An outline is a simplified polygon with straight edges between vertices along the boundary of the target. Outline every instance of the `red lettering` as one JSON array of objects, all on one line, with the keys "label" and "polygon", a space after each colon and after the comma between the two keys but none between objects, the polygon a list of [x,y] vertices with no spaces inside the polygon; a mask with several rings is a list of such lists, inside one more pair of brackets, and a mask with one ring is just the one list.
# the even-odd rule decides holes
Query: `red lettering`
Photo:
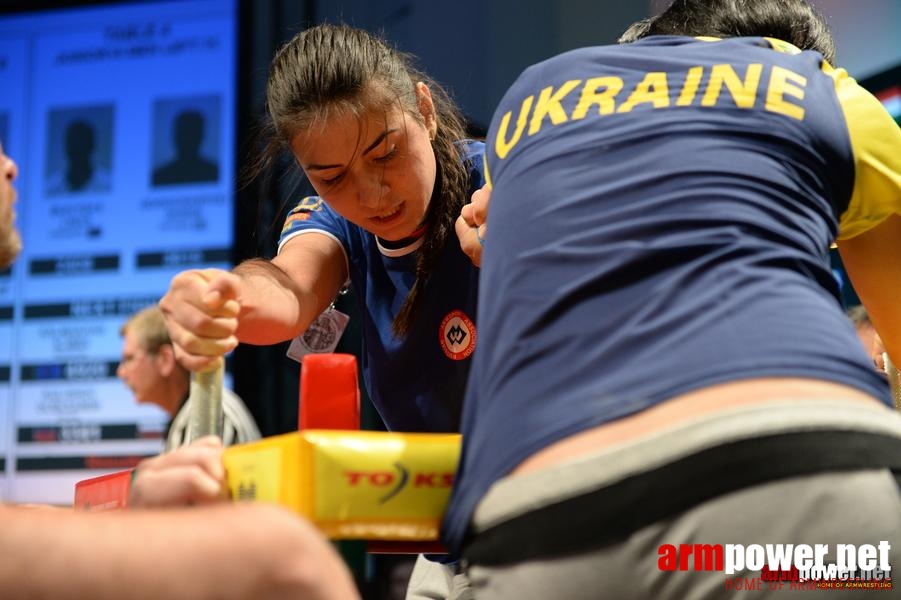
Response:
[{"label": "red lettering", "polygon": [[726,578],[726,590],[763,590],[764,583],[762,578]]},{"label": "red lettering", "polygon": [[366,474],[362,472],[357,472],[347,471],[343,474],[348,478],[348,484],[353,487],[357,485],[360,481]]},{"label": "red lettering", "polygon": [[658,550],[658,569],[662,571],[675,571],[677,568],[678,553],[674,545],[668,544],[662,544]]},{"label": "red lettering", "polygon": [[688,561],[689,557],[692,553],[692,546],[687,544],[680,544],[679,549],[680,560],[679,561],[679,570],[684,571],[688,570]]},{"label": "red lettering", "polygon": [[393,473],[389,472],[376,472],[369,475],[369,479],[371,484],[380,487],[388,485],[393,482],[395,477]]},{"label": "red lettering", "polygon": [[792,581],[790,585],[790,590],[810,590],[817,589],[817,582],[814,580],[810,580],[806,581]]},{"label": "red lettering", "polygon": [[444,489],[452,486],[454,474],[452,473],[416,473],[413,485],[415,487],[424,487]]},{"label": "red lettering", "polygon": [[761,570],[761,577],[764,581],[773,582],[778,581],[782,582],[787,581],[797,581],[800,577],[800,573],[797,567],[793,566],[789,569],[776,571],[770,570],[768,566],[764,565]]},{"label": "red lettering", "polygon": [[395,479],[395,475],[390,472],[373,472],[351,471],[345,471],[344,474],[347,479],[348,486],[355,487],[363,482],[367,482],[371,485],[379,487],[383,487],[391,484]]},{"label": "red lettering", "polygon": [[724,568],[723,546],[719,544],[712,545],[708,544],[694,544],[694,557],[695,555],[694,568],[696,571],[700,570],[709,571],[713,570],[722,571]]},{"label": "red lettering", "polygon": [[414,482],[414,487],[437,487],[433,479],[437,474],[433,473],[417,473]]}]

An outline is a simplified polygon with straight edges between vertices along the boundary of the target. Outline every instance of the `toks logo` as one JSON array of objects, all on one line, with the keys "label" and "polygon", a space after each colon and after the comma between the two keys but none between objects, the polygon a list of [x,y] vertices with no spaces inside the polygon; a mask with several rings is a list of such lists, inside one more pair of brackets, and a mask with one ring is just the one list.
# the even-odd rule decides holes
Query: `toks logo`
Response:
[{"label": "toks logo", "polygon": [[394,463],[395,472],[389,471],[345,471],[344,475],[350,487],[369,486],[386,489],[386,493],[378,499],[378,504],[384,504],[401,492],[408,484],[413,488],[447,489],[453,485],[454,472],[418,472],[411,474],[401,463]]}]

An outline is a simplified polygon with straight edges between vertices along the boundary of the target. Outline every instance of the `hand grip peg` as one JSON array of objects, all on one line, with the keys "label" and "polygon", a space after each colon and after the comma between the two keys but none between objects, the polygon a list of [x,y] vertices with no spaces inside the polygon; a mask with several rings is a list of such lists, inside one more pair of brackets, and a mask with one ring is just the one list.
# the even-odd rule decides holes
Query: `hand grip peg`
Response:
[{"label": "hand grip peg", "polygon": [[190,388],[190,416],[187,440],[192,441],[208,435],[215,435],[221,438],[223,434],[223,414],[222,403],[224,368],[224,361],[219,361],[217,367],[211,370],[192,373]]}]

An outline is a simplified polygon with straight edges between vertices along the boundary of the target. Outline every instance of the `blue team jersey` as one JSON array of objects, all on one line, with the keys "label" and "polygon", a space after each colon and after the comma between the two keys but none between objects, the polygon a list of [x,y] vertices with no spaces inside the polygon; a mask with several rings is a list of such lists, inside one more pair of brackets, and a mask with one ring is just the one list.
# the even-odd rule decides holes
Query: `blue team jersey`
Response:
[{"label": "blue team jersey", "polygon": [[[346,255],[351,284],[361,300],[363,337],[362,372],[367,392],[389,430],[419,432],[459,432],[461,408],[472,354],[478,340],[475,325],[479,271],[462,251],[453,233],[437,266],[430,276],[420,308],[403,340],[392,333],[392,323],[414,283],[421,239],[406,248],[389,249],[380,244],[374,235],[342,218],[320,197],[306,197],[288,214],[278,247],[295,236],[314,231],[331,236],[340,243]],[[470,176],[470,194],[484,184],[483,169],[484,143],[471,141],[461,145]]]},{"label": "blue team jersey", "polygon": [[495,113],[487,136],[486,173],[492,188],[488,238],[483,254],[479,320],[482,342],[472,368],[463,417],[464,450],[455,490],[444,524],[444,541],[459,552],[473,509],[490,486],[531,454],[570,435],[637,413],[686,392],[724,382],[761,377],[806,377],[851,385],[890,405],[886,379],[873,368],[841,306],[829,263],[829,246],[836,238],[851,237],[901,211],[898,127],[877,101],[815,52],[802,52],[778,40],[751,37],[722,40],[661,36],[626,45],[577,49],[531,67],[509,89]]}]

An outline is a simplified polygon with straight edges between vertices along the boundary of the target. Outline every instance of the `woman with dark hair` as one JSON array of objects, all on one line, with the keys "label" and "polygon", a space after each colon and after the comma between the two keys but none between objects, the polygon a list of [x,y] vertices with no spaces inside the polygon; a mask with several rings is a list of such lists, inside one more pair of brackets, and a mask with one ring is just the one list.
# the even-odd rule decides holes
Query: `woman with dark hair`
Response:
[{"label": "woman with dark hair", "polygon": [[470,226],[490,224],[482,258],[479,342],[464,403],[463,453],[442,535],[448,547],[462,556],[475,598],[725,598],[752,583],[748,597],[791,596],[799,569],[814,568],[802,577],[836,577],[884,579],[901,565],[901,416],[892,410],[886,379],[877,372],[844,315],[828,252],[835,240],[852,281],[894,361],[901,361],[901,132],[883,106],[844,72],[831,66],[832,43],[824,23],[804,0],[676,0],[662,14],[629,28],[622,44],[573,50],[527,68],[506,93],[489,126],[485,159],[491,188],[475,195],[462,214]]},{"label": "woman with dark hair", "polygon": [[206,367],[241,342],[270,345],[302,335],[329,307],[344,286],[353,285],[363,304],[363,375],[370,397],[389,429],[401,431],[458,432],[464,388],[477,336],[474,323],[478,276],[478,251],[464,254],[454,233],[455,221],[473,191],[482,186],[482,143],[467,140],[459,112],[438,84],[411,66],[411,59],[375,36],[351,27],[325,24],[302,31],[278,51],[271,64],[267,88],[267,103],[274,134],[268,155],[272,161],[279,151],[288,148],[318,195],[301,199],[286,218],[276,258],[249,260],[229,272],[219,270],[187,271],[176,276],[161,303],[180,362],[192,370]]}]

